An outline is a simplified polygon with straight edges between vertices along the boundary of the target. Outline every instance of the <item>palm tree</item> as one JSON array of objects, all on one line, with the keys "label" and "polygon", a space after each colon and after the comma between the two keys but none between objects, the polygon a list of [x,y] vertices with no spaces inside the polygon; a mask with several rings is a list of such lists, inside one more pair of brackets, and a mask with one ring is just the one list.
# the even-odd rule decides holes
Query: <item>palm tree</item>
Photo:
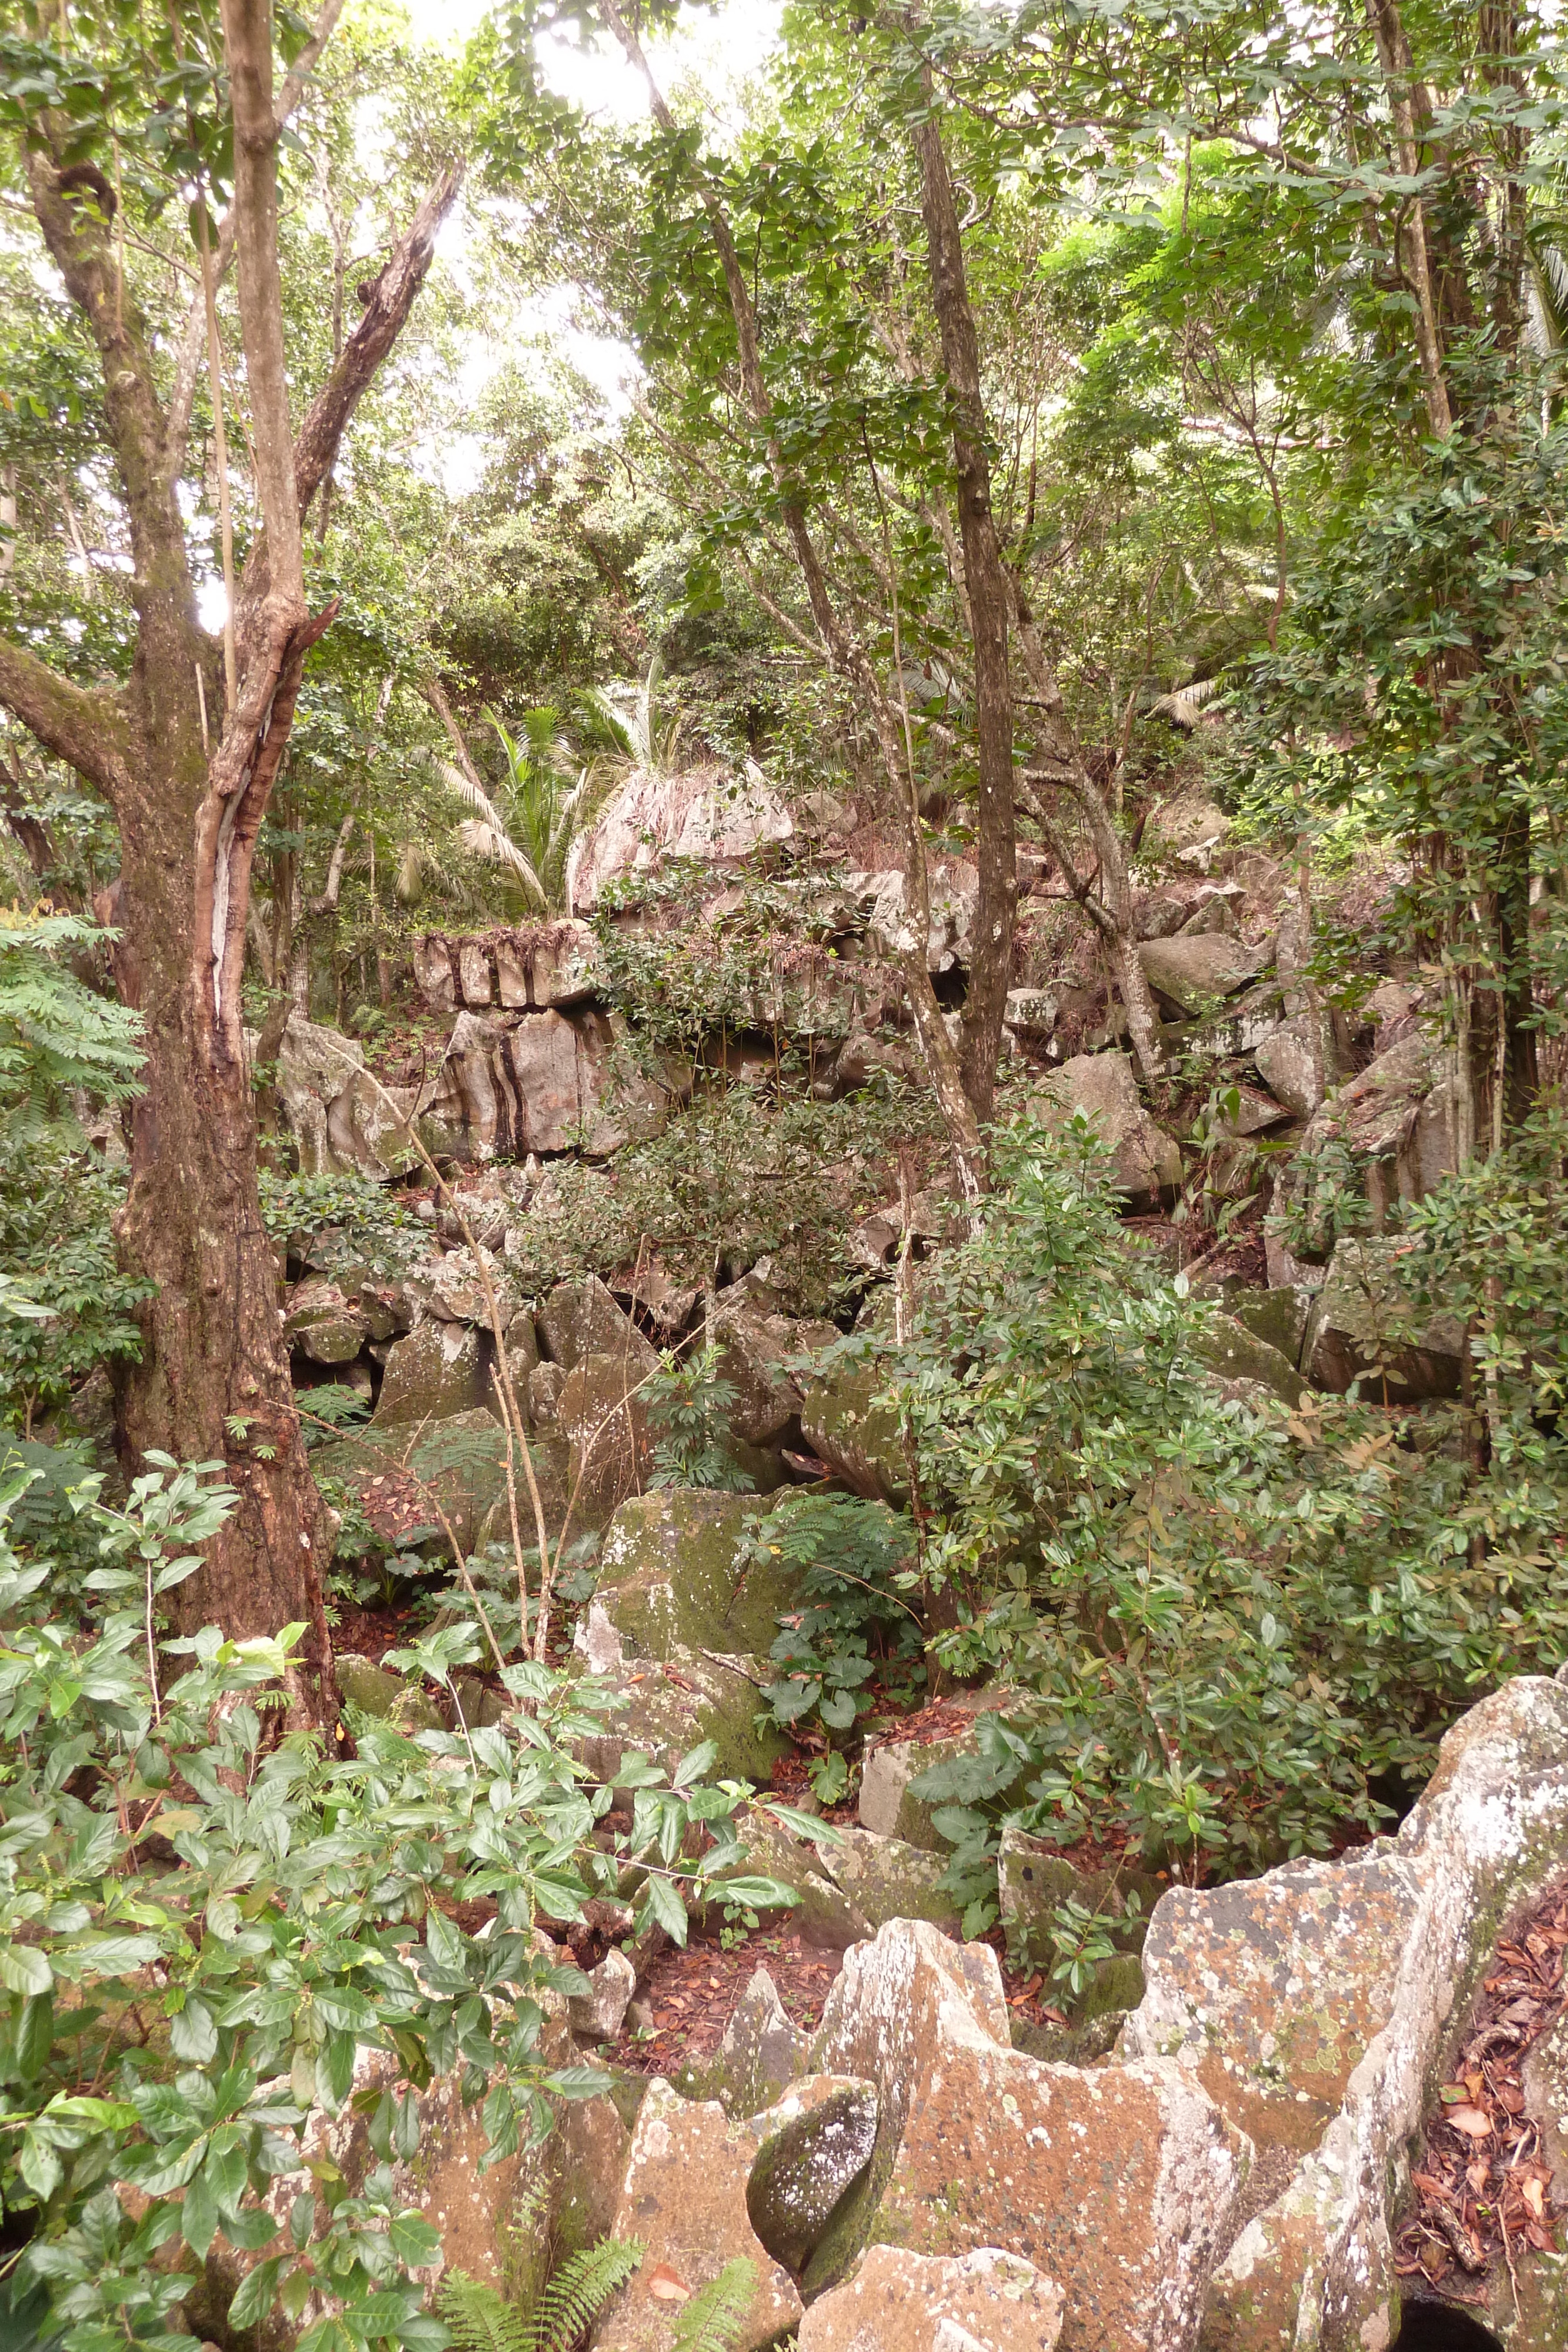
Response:
[{"label": "palm tree", "polygon": [[553,705],[526,711],[518,734],[513,734],[488,707],[484,713],[501,748],[505,771],[493,796],[474,772],[444,761],[439,768],[444,784],[473,813],[457,826],[458,840],[470,855],[504,869],[520,893],[544,911],[571,913],[575,866],[606,794],[617,780],[613,763],[600,756],[579,767]]},{"label": "palm tree", "polygon": [[619,766],[622,775],[636,770],[655,783],[674,772],[685,719],[674,695],[667,713],[661,710],[662,661],[656,653],[652,658],[629,719],[604,689],[589,688],[580,698],[587,732]]}]

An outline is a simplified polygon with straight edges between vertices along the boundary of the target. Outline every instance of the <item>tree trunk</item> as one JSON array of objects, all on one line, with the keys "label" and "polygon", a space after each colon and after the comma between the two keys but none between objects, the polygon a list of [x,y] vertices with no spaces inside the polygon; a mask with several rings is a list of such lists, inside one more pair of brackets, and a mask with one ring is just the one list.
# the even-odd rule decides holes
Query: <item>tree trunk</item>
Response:
[{"label": "tree trunk", "polygon": [[[301,522],[358,402],[411,310],[462,173],[443,174],[369,292],[364,317],[309,406],[296,444],[290,428],[278,264],[271,13],[266,0],[225,0],[225,47],[235,120],[235,205],[231,214],[262,525],[235,600],[239,686],[220,741],[207,751],[208,724],[225,708],[217,646],[200,630],[178,494],[189,407],[162,402],[149,331],[118,268],[110,186],[93,182],[96,207],[82,206],[62,165],[66,126],[47,116],[31,125],[23,152],[34,208],[51,257],[99,351],[107,430],[130,525],[137,648],[130,677],[119,692],[87,692],[20,646],[0,638],[0,699],[49,751],[93,782],[115,808],[122,870],[104,909],[125,928],[114,960],[122,994],[143,1012],[147,1074],[133,1123],[131,1190],[118,1225],[122,1263],[151,1286],[141,1311],[142,1358],[119,1379],[120,1443],[129,1469],[153,1453],[222,1465],[240,1500],[195,1575],[172,1591],[170,1614],[186,1631],[212,1622],[240,1639],[303,1624],[295,1705],[318,1722],[337,1712],[320,1576],[327,1534],[295,1410],[278,1311],[277,1268],[259,1211],[255,1109],[240,1000],[255,847],[289,732],[307,653],[333,614],[309,615],[302,589]],[[324,41],[338,3],[328,0],[317,31]]]},{"label": "tree trunk", "polygon": [[[968,992],[963,1013],[961,1059],[964,1090],[977,1118],[991,1111],[1011,966],[1017,898],[1012,695],[1009,669],[1009,595],[1005,571],[994,523],[977,335],[966,279],[959,221],[935,110],[913,132],[920,173],[932,293],[954,407],[952,425],[956,495],[974,653],[978,775],[978,896]],[[929,68],[924,76],[928,97],[933,93]]]}]

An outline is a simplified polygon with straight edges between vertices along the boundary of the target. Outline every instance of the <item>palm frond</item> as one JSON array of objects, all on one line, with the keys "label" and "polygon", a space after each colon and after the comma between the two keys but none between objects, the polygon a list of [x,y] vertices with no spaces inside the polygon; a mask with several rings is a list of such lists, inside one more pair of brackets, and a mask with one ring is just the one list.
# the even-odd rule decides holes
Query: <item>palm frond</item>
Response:
[{"label": "palm frond", "polygon": [[606,2238],[566,2259],[547,2285],[528,2323],[526,2352],[571,2352],[603,2308],[637,2269],[644,2251],[641,2242]]},{"label": "palm frond", "polygon": [[756,2263],[742,2255],[727,2263],[714,2281],[693,2295],[678,2313],[674,2325],[671,2352],[732,2352],[744,2328],[757,2289]]}]

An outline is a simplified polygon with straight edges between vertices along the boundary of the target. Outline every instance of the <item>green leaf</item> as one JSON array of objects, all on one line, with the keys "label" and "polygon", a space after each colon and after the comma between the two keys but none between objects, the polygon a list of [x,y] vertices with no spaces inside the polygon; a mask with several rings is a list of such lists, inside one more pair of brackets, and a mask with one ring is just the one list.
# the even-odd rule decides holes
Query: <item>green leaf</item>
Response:
[{"label": "green leaf", "polygon": [[46,1955],[36,1948],[12,1944],[0,1947],[0,1985],[12,1991],[30,1996],[43,1995],[50,1990],[54,1981],[53,1970]]},{"label": "green leaf", "polygon": [[186,2188],[181,2208],[181,2232],[184,2242],[200,2261],[204,2259],[217,2230],[219,2218],[216,2200],[204,2176],[198,2172]]},{"label": "green leaf", "polygon": [[389,2227],[389,2238],[394,2253],[408,2268],[422,2268],[430,2265],[441,2253],[440,2233],[416,2211],[407,2210],[395,2215]]},{"label": "green leaf", "polygon": [[218,2045],[217,2029],[210,2010],[201,1998],[192,1995],[171,2020],[170,2038],[172,2050],[176,2057],[189,2064],[206,2065],[216,2056]]},{"label": "green leaf", "polygon": [[48,2059],[54,2033],[54,2008],[52,1993],[45,1992],[26,2000],[16,2028],[15,2045],[16,2069],[23,2082],[34,2081]]},{"label": "green leaf", "polygon": [[669,1934],[673,1941],[683,1949],[686,1943],[688,1925],[685,1906],[680,1892],[667,1878],[652,1874],[644,1885],[643,1901],[650,1916]]},{"label": "green leaf", "polygon": [[235,2328],[259,2326],[270,2314],[277,2294],[278,2281],[287,2259],[283,2254],[266,2258],[245,2280],[230,2303],[227,2315],[230,2326]]}]

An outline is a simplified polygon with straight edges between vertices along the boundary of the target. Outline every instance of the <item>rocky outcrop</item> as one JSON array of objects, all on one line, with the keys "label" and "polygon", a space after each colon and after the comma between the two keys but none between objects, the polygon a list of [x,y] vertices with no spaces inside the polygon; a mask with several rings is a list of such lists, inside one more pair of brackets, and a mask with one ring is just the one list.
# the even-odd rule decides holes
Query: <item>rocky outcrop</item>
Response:
[{"label": "rocky outcrop", "polygon": [[791,1580],[769,1562],[750,1558],[743,1542],[744,1521],[755,1505],[748,1497],[677,1487],[635,1496],[618,1507],[604,1538],[596,1598],[621,1639],[624,1655],[667,1660],[678,1646],[766,1660],[778,1631],[778,1620],[796,1598]]},{"label": "rocky outcrop", "polygon": [[1467,1343],[1463,1327],[1450,1315],[1416,1316],[1400,1292],[1396,1276],[1400,1244],[1350,1238],[1338,1243],[1322,1286],[1313,1300],[1301,1361],[1314,1385],[1343,1394],[1357,1381],[1363,1394],[1377,1402],[1402,1403],[1458,1393]]},{"label": "rocky outcrop", "polygon": [[1144,942],[1137,950],[1149,985],[1182,1013],[1196,1015],[1205,1013],[1216,1001],[1234,995],[1258,978],[1273,960],[1272,939],[1253,948],[1221,931],[1183,932],[1172,938]]},{"label": "rocky outcrop", "polygon": [[580,1004],[597,993],[602,983],[601,958],[592,928],[581,920],[561,919],[524,929],[499,929],[461,939],[439,933],[423,933],[413,942],[414,978],[425,1003],[433,1011],[483,1010],[496,1004],[509,1010],[559,1010]]},{"label": "rocky outcrop", "polygon": [[460,1013],[424,1108],[424,1123],[435,1142],[455,1156],[521,1159],[528,1152],[555,1152],[575,1148],[595,1155],[612,1152],[635,1134],[650,1131],[663,1115],[666,1097],[639,1070],[618,1019],[591,1007],[566,1013],[552,1010],[510,1016]]},{"label": "rocky outcrop", "polygon": [[1119,2052],[1172,2059],[1261,2151],[1250,2213],[1210,2283],[1205,2343],[1236,2352],[1293,2345],[1389,2346],[1397,2331],[1401,2292],[1391,2236],[1422,2117],[1443,2082],[1452,2038],[1511,1912],[1560,1878],[1568,1849],[1568,1689],[1525,1676],[1487,1697],[1447,1734],[1433,1780],[1396,1836],[1338,1864],[1293,1863],[1254,1882],[1215,1890],[1172,1890],[1157,1907],[1143,1956],[1148,1993],[1124,2031]]},{"label": "rocky outcrop", "polygon": [[1140,1103],[1131,1058],[1124,1052],[1111,1051],[1073,1057],[1043,1079],[1033,1107],[1046,1126],[1062,1130],[1077,1116],[1088,1122],[1110,1154],[1112,1181],[1117,1192],[1132,1205],[1155,1205],[1180,1184],[1182,1174],[1181,1150]]},{"label": "rocky outcrop", "polygon": [[887,2245],[870,2248],[851,2282],[822,2297],[807,2313],[799,2334],[800,2352],[1051,2352],[1061,2334],[1062,2294],[1057,2284],[1012,2253],[988,2247],[957,2260],[920,2256]]},{"label": "rocky outcrop", "polygon": [[406,1120],[413,1103],[413,1090],[382,1087],[369,1070],[361,1047],[339,1031],[292,1014],[278,1047],[277,1090],[287,1122],[295,1143],[301,1174],[361,1174],[380,1182],[410,1171],[418,1164],[418,1153]]},{"label": "rocky outcrop", "polygon": [[674,777],[636,771],[607,803],[576,874],[578,903],[591,908],[608,882],[656,869],[663,855],[725,862],[744,858],[767,843],[789,840],[795,831],[791,817],[755,763],[748,761],[738,777],[712,763]]},{"label": "rocky outcrop", "polygon": [[1003,2245],[1058,2282],[1065,2297],[1067,2344],[1124,2352],[1182,2352],[1196,2344],[1205,2288],[1223,2245],[1249,2151],[1205,2091],[1168,2060],[1085,2069],[1044,2063],[1011,2048],[999,1969],[988,1946],[954,1946],[928,1925],[897,1921],[848,1955],[810,2053],[813,2066],[870,2078],[880,2095],[878,2142],[859,2207],[825,2237],[804,2277],[808,2291],[845,2276],[866,2233],[919,2254],[953,2258]]},{"label": "rocky outcrop", "polygon": [[1396,1203],[1421,1199],[1457,1167],[1456,1114],[1451,1080],[1442,1070],[1438,1049],[1423,1031],[1409,1032],[1335,1092],[1316,1110],[1302,1139],[1302,1170],[1309,1181],[1312,1158],[1333,1144],[1343,1148],[1361,1171],[1375,1216],[1380,1222]]}]

